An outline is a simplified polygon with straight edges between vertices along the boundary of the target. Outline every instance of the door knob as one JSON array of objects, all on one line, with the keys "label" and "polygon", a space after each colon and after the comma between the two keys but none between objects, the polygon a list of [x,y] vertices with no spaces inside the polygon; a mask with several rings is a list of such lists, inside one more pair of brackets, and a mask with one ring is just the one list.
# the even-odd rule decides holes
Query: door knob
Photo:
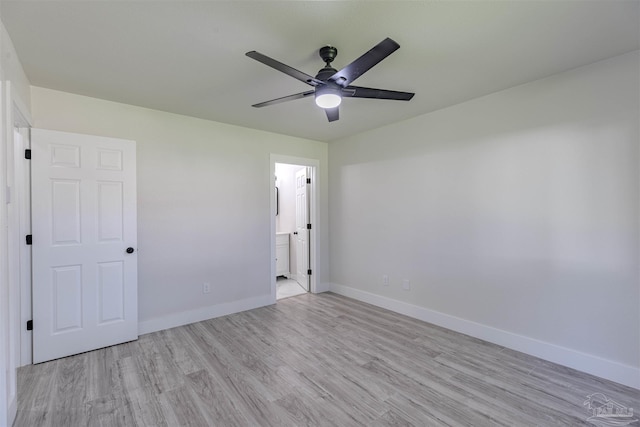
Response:
[{"label": "door knob", "polygon": [[133,247],[129,247],[126,249],[126,253],[130,254],[134,252],[134,248]]}]

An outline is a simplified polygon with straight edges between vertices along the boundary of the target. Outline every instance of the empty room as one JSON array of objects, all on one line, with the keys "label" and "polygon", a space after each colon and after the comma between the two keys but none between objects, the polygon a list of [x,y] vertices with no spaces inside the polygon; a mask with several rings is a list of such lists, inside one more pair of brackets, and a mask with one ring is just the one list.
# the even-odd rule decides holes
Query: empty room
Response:
[{"label": "empty room", "polygon": [[640,36],[640,0],[384,1],[46,1],[0,0],[0,426],[615,426],[640,424]]}]

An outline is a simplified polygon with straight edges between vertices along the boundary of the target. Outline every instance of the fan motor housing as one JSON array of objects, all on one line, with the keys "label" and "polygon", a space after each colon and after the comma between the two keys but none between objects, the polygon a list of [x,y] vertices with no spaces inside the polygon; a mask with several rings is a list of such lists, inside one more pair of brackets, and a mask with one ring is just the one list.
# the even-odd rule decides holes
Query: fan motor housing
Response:
[{"label": "fan motor housing", "polygon": [[327,67],[322,68],[315,77],[316,79],[324,81],[327,81],[330,76],[334,75],[337,71],[337,70],[329,66],[325,66]]}]

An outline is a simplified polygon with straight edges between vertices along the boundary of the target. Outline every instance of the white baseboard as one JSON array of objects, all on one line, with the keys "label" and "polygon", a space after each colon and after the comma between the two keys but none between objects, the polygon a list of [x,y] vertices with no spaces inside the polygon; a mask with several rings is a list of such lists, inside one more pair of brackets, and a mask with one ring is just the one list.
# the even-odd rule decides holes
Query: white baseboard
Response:
[{"label": "white baseboard", "polygon": [[188,324],[210,319],[240,312],[273,304],[274,302],[271,295],[266,295],[257,297],[226,303],[175,313],[165,316],[142,321],[139,322],[138,332],[141,335]]},{"label": "white baseboard", "polygon": [[640,390],[640,369],[578,351],[474,322],[429,309],[339,284],[331,283],[330,288],[332,292],[380,307],[480,339],[562,365],[635,388]]},{"label": "white baseboard", "polygon": [[324,282],[316,285],[316,288],[314,292],[315,293],[329,292],[331,289],[331,283]]}]

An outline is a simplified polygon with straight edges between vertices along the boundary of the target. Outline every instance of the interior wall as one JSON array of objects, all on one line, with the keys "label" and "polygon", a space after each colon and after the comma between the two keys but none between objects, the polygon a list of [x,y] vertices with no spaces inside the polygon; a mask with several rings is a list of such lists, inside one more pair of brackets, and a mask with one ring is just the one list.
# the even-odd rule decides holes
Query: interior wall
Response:
[{"label": "interior wall", "polygon": [[[9,290],[8,261],[8,211],[6,201],[6,191],[0,191],[0,425],[12,423],[15,416],[15,411],[10,410],[11,401],[10,394],[10,388],[14,382],[10,377],[12,373],[15,374],[16,370],[9,367],[12,345],[10,341]],[[3,106],[6,105],[6,98],[4,65],[0,58],[0,189],[6,188],[8,178],[7,169],[7,149],[6,132],[7,122]],[[0,44],[5,36],[4,31],[0,36]]]},{"label": "interior wall", "polygon": [[[25,116],[29,116],[30,112],[30,83],[23,69],[22,65],[4,25],[0,23],[0,60],[2,64],[3,81],[11,82],[11,103],[16,104]],[[0,14],[2,9],[0,2]],[[24,118],[29,119],[29,117]]]},{"label": "interior wall", "polygon": [[[331,272],[334,290],[415,312],[429,313],[449,324],[465,325],[467,331],[482,331],[483,337],[500,336],[503,343],[525,343],[533,352],[558,351],[552,358],[570,365],[582,354],[620,370],[609,376],[640,388],[640,370],[639,207],[639,54],[634,52],[331,143],[329,149],[330,176]],[[411,290],[402,290],[401,281],[410,280]],[[389,275],[390,286],[384,286],[382,275]]]},{"label": "interior wall", "polygon": [[[282,154],[319,160],[321,213],[321,234],[319,238],[323,263],[319,276],[319,283],[328,281],[327,186],[327,144],[126,105],[32,86],[33,127],[130,139],[137,141],[139,318],[142,333],[211,316],[271,303],[271,200],[271,190],[274,180],[270,172],[270,153]],[[211,283],[211,294],[202,294],[203,282]]]}]

